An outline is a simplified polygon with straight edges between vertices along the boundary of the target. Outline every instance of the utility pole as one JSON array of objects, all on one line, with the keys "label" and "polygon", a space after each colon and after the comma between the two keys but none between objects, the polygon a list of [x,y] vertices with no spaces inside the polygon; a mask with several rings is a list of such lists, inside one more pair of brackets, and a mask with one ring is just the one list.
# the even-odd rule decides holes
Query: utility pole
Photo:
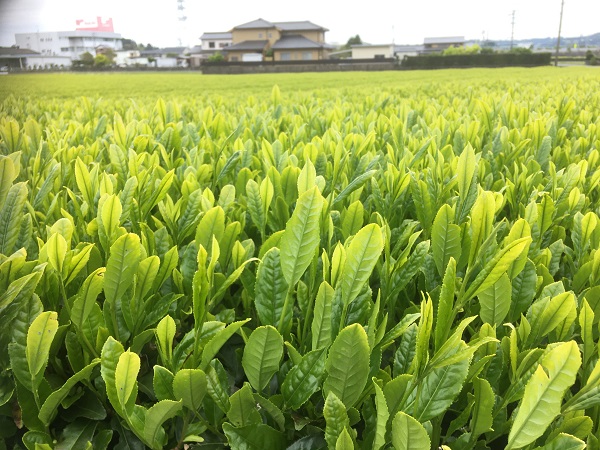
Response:
[{"label": "utility pole", "polygon": [[511,52],[513,50],[514,34],[515,16],[515,10],[513,10],[511,16],[511,35],[510,48]]},{"label": "utility pole", "polygon": [[185,0],[177,0],[178,18],[178,20],[181,25],[179,29],[179,33],[180,35],[178,39],[180,47],[182,44],[181,34],[185,31],[185,23],[187,19],[187,17],[185,14]]},{"label": "utility pole", "polygon": [[559,27],[557,41],[555,57],[555,66],[558,66],[558,58],[560,46],[561,29],[562,25],[562,21],[564,4],[564,0],[561,0],[561,9],[560,14]]}]

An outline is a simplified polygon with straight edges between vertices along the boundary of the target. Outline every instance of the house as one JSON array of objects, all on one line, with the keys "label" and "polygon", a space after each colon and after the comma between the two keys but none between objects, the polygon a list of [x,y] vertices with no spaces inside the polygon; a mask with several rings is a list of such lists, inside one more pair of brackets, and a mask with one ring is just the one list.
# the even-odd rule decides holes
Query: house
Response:
[{"label": "house", "polygon": [[204,32],[200,38],[201,44],[190,49],[189,54],[189,63],[190,67],[200,67],[203,61],[218,53],[224,54],[223,50],[232,44],[232,32]]},{"label": "house", "polygon": [[351,46],[352,54],[352,59],[373,59],[394,58],[394,44],[359,44]]},{"label": "house", "polygon": [[426,37],[424,40],[423,48],[423,53],[430,53],[441,52],[446,49],[450,47],[465,47],[465,40],[464,36],[454,36],[452,37]]},{"label": "house", "polygon": [[120,67],[137,66],[148,66],[149,62],[147,57],[142,57],[140,50],[121,50],[114,53],[116,54],[114,61],[116,65]]},{"label": "house", "polygon": [[211,56],[218,52],[222,52],[224,49],[232,44],[232,32],[204,32],[200,38],[201,40],[201,54],[206,58]]},{"label": "house", "polygon": [[308,21],[280,22],[270,22],[263,19],[258,19],[235,27],[231,30],[232,44],[222,49],[229,61],[262,61],[265,56],[271,57],[276,61],[289,61],[318,60],[328,58],[332,46],[325,43],[325,33],[327,29]]},{"label": "house", "polygon": [[188,67],[189,63],[188,62],[189,56],[188,56],[190,49],[183,47],[168,47],[160,49],[146,50],[140,52],[140,57],[145,58],[149,61],[148,65],[158,68],[169,68]]},{"label": "house", "polygon": [[71,61],[70,57],[46,55],[40,53],[29,49],[23,49],[16,46],[10,47],[0,47],[0,67],[7,67],[10,69],[19,69],[23,70],[28,69],[45,69],[67,67],[71,66]]},{"label": "house", "polygon": [[406,45],[384,44],[360,44],[351,46],[352,54],[352,59],[369,59],[394,58],[401,60],[406,56],[416,56],[424,52],[424,45]]},{"label": "house", "polygon": [[189,50],[189,63],[190,67],[195,68],[200,67],[203,61],[210,57],[203,53],[202,46],[200,45],[196,45]]},{"label": "house", "polygon": [[50,32],[28,33],[19,33],[15,34],[16,45],[22,49],[26,49],[35,51],[46,57],[68,57],[70,61],[76,60],[80,59],[81,54],[88,52],[94,54],[97,47],[110,47],[115,51],[122,50],[122,36],[118,33],[103,31],[75,30],[77,31]]},{"label": "house", "polygon": [[405,56],[417,56],[424,52],[424,45],[394,45],[394,55],[399,61],[403,60]]}]

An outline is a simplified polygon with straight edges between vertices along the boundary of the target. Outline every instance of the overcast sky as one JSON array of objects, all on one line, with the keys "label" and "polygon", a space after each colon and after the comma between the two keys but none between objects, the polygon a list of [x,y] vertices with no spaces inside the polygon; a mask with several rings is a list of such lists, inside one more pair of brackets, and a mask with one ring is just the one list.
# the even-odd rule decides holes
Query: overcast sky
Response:
[{"label": "overcast sky", "polygon": [[[371,0],[362,2],[343,0],[308,0],[296,1],[274,0],[241,0],[211,1],[185,0],[185,13],[188,19],[183,24],[178,21],[177,0],[0,0],[0,46],[14,45],[14,33],[44,31],[67,31],[75,29],[75,20],[93,18],[97,16],[113,18],[115,30],[124,37],[159,46],[176,46],[181,38],[183,45],[199,44],[199,36],[206,31],[226,31],[237,25],[260,17],[272,21],[310,20],[329,29],[325,39],[331,43],[343,43],[351,36],[358,33],[364,42],[408,44],[422,43],[424,37],[449,36],[464,36],[468,39],[509,39],[511,32],[511,12],[515,10],[515,39],[557,36],[561,0],[456,0],[452,1],[444,0]],[[600,0],[566,0],[563,21],[562,36],[572,37],[600,32]]]}]

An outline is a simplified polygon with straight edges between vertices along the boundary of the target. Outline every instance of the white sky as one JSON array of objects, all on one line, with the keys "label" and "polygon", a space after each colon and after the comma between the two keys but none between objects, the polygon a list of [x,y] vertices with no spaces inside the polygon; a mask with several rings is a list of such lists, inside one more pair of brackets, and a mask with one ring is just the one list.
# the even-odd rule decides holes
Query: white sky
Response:
[{"label": "white sky", "polygon": [[[211,1],[185,0],[187,20],[183,26],[177,20],[178,13],[176,0],[0,0],[0,46],[14,45],[14,34],[19,32],[58,31],[74,30],[77,18],[112,17],[116,31],[124,37],[159,46],[175,46],[182,40],[183,45],[199,44],[199,36],[206,31],[226,31],[237,25],[260,17],[272,21],[310,20],[329,29],[325,39],[331,43],[345,43],[349,37],[358,33],[364,42],[379,43],[415,44],[422,43],[425,36],[464,36],[468,39],[481,39],[484,32],[488,39],[509,39],[511,30],[511,11],[516,10],[515,39],[557,36],[561,0],[419,0],[372,0],[359,2],[351,0],[229,0]],[[573,37],[600,32],[600,0],[566,0],[563,21],[562,36]]]}]

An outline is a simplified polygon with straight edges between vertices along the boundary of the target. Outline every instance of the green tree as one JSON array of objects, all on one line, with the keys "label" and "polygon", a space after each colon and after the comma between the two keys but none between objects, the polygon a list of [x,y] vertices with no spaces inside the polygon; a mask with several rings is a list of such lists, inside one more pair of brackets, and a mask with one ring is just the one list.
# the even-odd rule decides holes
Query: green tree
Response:
[{"label": "green tree", "polygon": [[357,35],[350,37],[347,42],[343,47],[344,49],[348,49],[352,47],[350,46],[363,44],[363,42],[360,36],[357,33]]},{"label": "green tree", "polygon": [[80,58],[81,64],[84,66],[93,66],[94,64],[94,57],[90,52],[86,52],[82,54],[81,53]]},{"label": "green tree", "polygon": [[477,54],[481,52],[481,47],[477,44],[466,47],[458,47],[452,46],[444,50],[442,54],[445,55],[456,55],[473,54]]},{"label": "green tree", "polygon": [[209,56],[207,60],[210,62],[220,62],[225,60],[224,56],[219,52],[217,52],[210,56]]},{"label": "green tree", "polygon": [[533,53],[531,48],[521,47],[514,47],[510,52],[510,53],[521,54],[531,54]]},{"label": "green tree", "polygon": [[130,39],[124,39],[126,38],[122,39],[122,49],[125,50],[138,50],[138,45],[134,40]]},{"label": "green tree", "polygon": [[116,57],[117,56],[115,52],[112,48],[109,47],[105,49],[103,53],[106,57],[110,63],[110,64],[114,63],[114,61]]},{"label": "green tree", "polygon": [[98,54],[94,59],[94,66],[99,67],[105,67],[110,65],[110,61],[105,54]]},{"label": "green tree", "polygon": [[594,59],[594,55],[592,51],[591,50],[587,50],[585,57],[586,61],[588,61],[592,60],[593,57]]}]

